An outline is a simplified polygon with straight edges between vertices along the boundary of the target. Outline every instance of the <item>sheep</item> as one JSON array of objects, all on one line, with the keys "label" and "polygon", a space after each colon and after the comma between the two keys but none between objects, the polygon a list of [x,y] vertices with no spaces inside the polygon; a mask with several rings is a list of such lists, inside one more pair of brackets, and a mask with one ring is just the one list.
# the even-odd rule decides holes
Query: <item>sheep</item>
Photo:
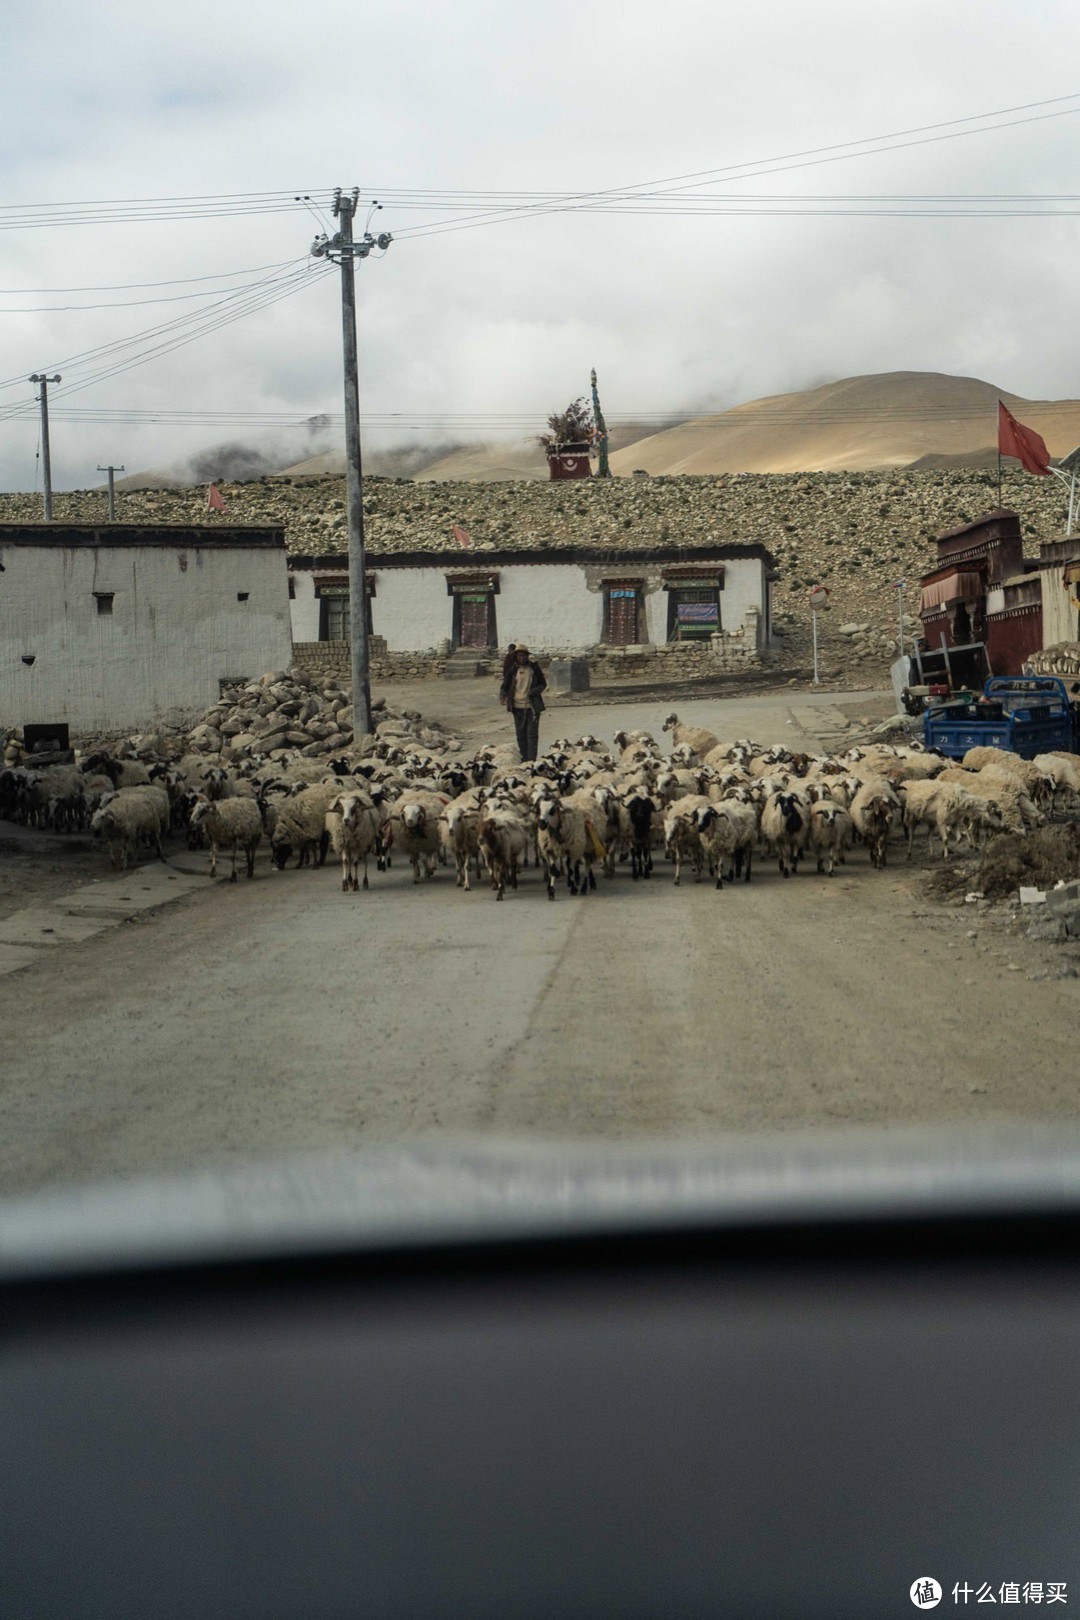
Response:
[{"label": "sheep", "polygon": [[564,802],[580,810],[592,825],[605,849],[603,868],[606,877],[614,878],[617,853],[624,836],[624,827],[619,800],[612,787],[605,786],[593,787],[591,784],[564,798]]},{"label": "sheep", "polygon": [[390,820],[390,841],[408,856],[413,869],[414,883],[419,883],[421,864],[428,879],[433,876],[441,849],[440,818],[448,801],[444,797],[430,791],[411,789],[400,796],[393,808]]},{"label": "sheep", "polygon": [[919,825],[926,825],[928,836],[928,851],[932,857],[932,840],[935,830],[942,844],[942,858],[948,860],[950,839],[972,837],[980,830],[1002,827],[1004,823],[998,806],[991,800],[980,799],[958,784],[938,780],[907,783],[902,791],[903,807],[903,823],[908,839],[908,859],[911,859],[915,831]]},{"label": "sheep", "polygon": [[729,882],[745,867],[743,881],[750,882],[753,844],[757,836],[757,820],[753,807],[734,801],[710,802],[693,813],[701,844],[715,878],[715,889],[723,889],[724,857],[729,857]]},{"label": "sheep", "polygon": [[329,835],[326,828],[326,813],[328,805],[340,792],[340,782],[314,784],[280,801],[271,838],[271,858],[276,870],[283,870],[293,850],[297,852],[297,868],[310,863],[314,869],[324,864],[329,843]]},{"label": "sheep", "polygon": [[886,863],[888,838],[893,821],[901,807],[896,793],[888,782],[881,778],[870,776],[864,780],[851,802],[849,812],[856,831],[868,847],[874,869],[883,869]]},{"label": "sheep", "polygon": [[537,833],[537,851],[545,870],[545,880],[549,899],[555,899],[554,878],[559,873],[565,871],[568,889],[571,894],[587,895],[589,888],[596,888],[592,867],[594,858],[603,856],[604,850],[592,822],[583,811],[555,797],[544,795],[539,798],[535,806]]},{"label": "sheep", "polygon": [[165,859],[160,837],[168,830],[169,816],[167,797],[162,790],[132,788],[119,790],[95,812],[90,825],[93,836],[104,839],[108,846],[110,861],[116,870],[125,870],[130,857],[134,857],[141,842],[149,841],[154,847],[159,858]]},{"label": "sheep", "polygon": [[479,826],[483,818],[486,793],[486,789],[470,788],[453,799],[447,805],[440,818],[444,828],[444,846],[454,859],[457,886],[466,892],[470,892],[469,869],[470,860],[479,862]]},{"label": "sheep", "polygon": [[849,813],[830,799],[824,799],[811,806],[808,844],[816,856],[817,871],[820,875],[826,870],[825,863],[827,859],[827,875],[832,877],[837,860],[843,861],[844,852],[850,844],[853,834],[853,825]]},{"label": "sheep", "polygon": [[327,808],[326,822],[332,850],[341,856],[342,870],[342,891],[359,892],[359,867],[363,865],[362,888],[369,889],[368,857],[376,848],[380,831],[379,817],[375,807],[365,793],[353,791],[336,795]]},{"label": "sheep", "polygon": [[688,747],[702,761],[709,752],[719,747],[719,739],[712,733],[703,728],[682,724],[678,719],[677,714],[673,712],[663,723],[662,732],[671,731],[674,744]]},{"label": "sheep", "polygon": [[960,787],[977,798],[994,801],[1002,813],[1004,825],[1008,831],[1022,833],[1043,824],[1044,818],[1028,795],[1020,778],[996,767],[987,766],[977,771],[966,771],[959,767],[946,770],[936,779],[941,783]]},{"label": "sheep", "polygon": [[705,858],[696,816],[698,810],[710,807],[710,801],[703,795],[691,794],[678,799],[668,806],[663,823],[665,847],[675,866],[674,884],[680,885],[682,862],[688,858],[693,867],[696,881],[700,881]]},{"label": "sheep", "polygon": [[527,853],[529,838],[529,827],[522,813],[514,807],[486,805],[477,832],[478,846],[488,869],[497,901],[503,900],[507,881],[516,890],[518,868]]},{"label": "sheep", "polygon": [[119,789],[149,784],[150,780],[148,768],[142,761],[126,758],[119,758],[102,751],[89,756],[81,762],[83,770],[87,772],[98,772],[109,776],[115,788]]},{"label": "sheep", "polygon": [[1052,802],[1065,810],[1075,810],[1080,797],[1080,756],[1063,752],[1036,756],[1032,762],[1052,785]]},{"label": "sheep", "polygon": [[652,835],[653,823],[658,807],[656,800],[640,786],[631,786],[623,793],[622,808],[627,820],[629,834],[628,839],[631,867],[631,875],[633,880],[650,878],[653,869],[652,850]]},{"label": "sheep", "polygon": [[191,825],[204,829],[210,845],[210,878],[216,877],[218,847],[231,847],[232,863],[229,881],[236,883],[238,850],[244,850],[247,879],[253,879],[256,851],[263,835],[262,820],[256,800],[245,796],[236,796],[214,799],[201,796],[190,815]]},{"label": "sheep", "polygon": [[809,831],[810,808],[804,796],[799,792],[780,789],[770,793],[764,802],[761,820],[761,833],[778,858],[781,873],[786,880],[797,868]]}]

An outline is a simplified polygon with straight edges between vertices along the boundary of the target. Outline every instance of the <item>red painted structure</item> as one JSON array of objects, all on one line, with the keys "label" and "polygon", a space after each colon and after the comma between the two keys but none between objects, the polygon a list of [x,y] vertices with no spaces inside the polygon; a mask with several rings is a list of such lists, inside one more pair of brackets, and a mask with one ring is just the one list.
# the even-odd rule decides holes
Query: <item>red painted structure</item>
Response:
[{"label": "red painted structure", "polygon": [[1037,563],[1024,563],[1019,515],[1015,512],[1002,508],[937,537],[937,566],[922,578],[920,612],[926,644],[932,649],[984,640],[993,673],[1008,675],[1021,673],[1023,661],[1042,646],[1042,608],[1041,583]]},{"label": "red painted structure", "polygon": [[552,480],[589,478],[591,474],[588,443],[584,441],[560,446],[557,453],[548,455],[549,477]]}]

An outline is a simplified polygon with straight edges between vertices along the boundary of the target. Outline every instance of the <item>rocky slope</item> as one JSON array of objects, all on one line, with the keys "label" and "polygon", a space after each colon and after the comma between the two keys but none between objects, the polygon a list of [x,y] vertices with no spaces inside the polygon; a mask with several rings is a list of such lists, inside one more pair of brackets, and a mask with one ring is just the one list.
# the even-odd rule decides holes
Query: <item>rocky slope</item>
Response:
[{"label": "rocky slope", "polygon": [[[481,484],[370,480],[365,483],[366,536],[370,554],[440,547],[463,561],[470,556],[453,542],[449,526],[460,523],[471,535],[473,555],[495,548],[582,544],[629,552],[658,544],[698,546],[727,541],[761,541],[775,555],[780,575],[774,599],[778,622],[789,631],[789,649],[804,657],[810,623],[805,594],[812,584],[825,583],[832,591],[832,613],[822,617],[823,642],[833,663],[850,656],[852,638],[837,635],[841,624],[868,624],[880,635],[891,636],[897,620],[896,579],[910,582],[906,605],[914,612],[918,576],[934,564],[933,536],[998,506],[996,480],[991,472],[965,470],[912,473],[814,473]],[[291,555],[343,553],[347,543],[343,478],[313,477],[223,485],[227,514],[210,522],[281,523]],[[1003,504],[1019,511],[1028,555],[1037,555],[1039,541],[1063,533],[1066,493],[1059,480],[1012,473],[1003,480]],[[118,508],[121,521],[196,523],[207,519],[204,490],[176,489],[123,494]],[[53,500],[56,520],[105,521],[106,505],[101,491],[59,493]],[[35,521],[41,517],[40,496],[0,494],[0,522]]]}]

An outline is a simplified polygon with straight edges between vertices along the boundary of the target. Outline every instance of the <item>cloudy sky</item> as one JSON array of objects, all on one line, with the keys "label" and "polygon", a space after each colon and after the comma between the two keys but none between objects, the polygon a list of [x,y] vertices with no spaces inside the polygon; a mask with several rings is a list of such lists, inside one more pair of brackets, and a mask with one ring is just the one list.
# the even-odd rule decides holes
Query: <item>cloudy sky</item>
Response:
[{"label": "cloudy sky", "polygon": [[[62,372],[52,396],[54,484],[61,488],[99,483],[97,463],[158,467],[211,443],[268,432],[276,417],[341,411],[337,274],[305,256],[319,224],[291,197],[306,192],[325,207],[335,183],[386,199],[376,227],[396,234],[390,252],[360,269],[362,408],[401,419],[397,437],[408,442],[442,419],[441,437],[461,436],[451,417],[484,414],[495,423],[542,415],[586,389],[590,365],[599,367],[608,413],[644,417],[716,407],[861,372],[917,368],[975,375],[1029,397],[1080,396],[1075,290],[1080,203],[1014,200],[1067,196],[1076,182],[1080,92],[1068,75],[1080,44],[1080,20],[1065,0],[911,0],[886,6],[859,0],[760,0],[752,7],[674,0],[417,3],[207,3],[150,8],[130,0],[42,0],[7,37],[0,220],[0,488],[34,488],[38,431],[31,371]],[[882,217],[864,210],[942,208],[942,197],[1010,199],[950,208],[1049,209],[1058,217]],[[269,213],[220,200],[257,193]]]}]

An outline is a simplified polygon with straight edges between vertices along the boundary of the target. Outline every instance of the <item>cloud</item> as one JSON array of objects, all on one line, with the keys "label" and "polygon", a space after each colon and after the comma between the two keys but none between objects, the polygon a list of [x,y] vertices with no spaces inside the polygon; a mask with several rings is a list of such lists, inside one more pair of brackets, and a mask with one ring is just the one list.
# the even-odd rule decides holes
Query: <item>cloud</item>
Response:
[{"label": "cloud", "polygon": [[[443,188],[570,193],[667,179],[1066,93],[1048,68],[1073,56],[1080,28],[1071,8],[1052,0],[1025,9],[1023,55],[1013,31],[986,27],[987,9],[965,0],[917,0],[890,10],[845,0],[767,0],[752,8],[553,0],[540,12],[483,1],[291,5],[201,1],[168,10],[109,0],[93,8],[52,0],[7,41],[4,148],[7,205],[302,190],[327,200],[331,186]],[[682,218],[563,212],[426,236],[403,233],[446,212],[396,202],[378,220],[399,236],[384,261],[364,264],[359,275],[362,400],[367,411],[543,414],[584,390],[595,363],[613,415],[720,406],[845,375],[889,368],[975,373],[1023,394],[1050,397],[1075,391],[1071,219]],[[58,486],[96,483],[98,462],[165,466],[233,435],[197,414],[341,411],[339,310],[330,280],[76,395],[84,352],[198,309],[199,301],[0,316],[4,356],[0,407],[32,399],[29,372],[60,366],[52,456]],[[317,225],[306,211],[56,228],[44,209],[33,228],[0,231],[0,309],[188,294],[192,284],[77,295],[4,291],[151,283],[303,258]],[[1075,119],[1062,118],[880,154],[715,185],[719,194],[1035,193],[1067,191]],[[32,487],[37,427],[33,419],[0,422],[0,484]],[[188,426],[64,418],[70,407],[196,413]]]}]

